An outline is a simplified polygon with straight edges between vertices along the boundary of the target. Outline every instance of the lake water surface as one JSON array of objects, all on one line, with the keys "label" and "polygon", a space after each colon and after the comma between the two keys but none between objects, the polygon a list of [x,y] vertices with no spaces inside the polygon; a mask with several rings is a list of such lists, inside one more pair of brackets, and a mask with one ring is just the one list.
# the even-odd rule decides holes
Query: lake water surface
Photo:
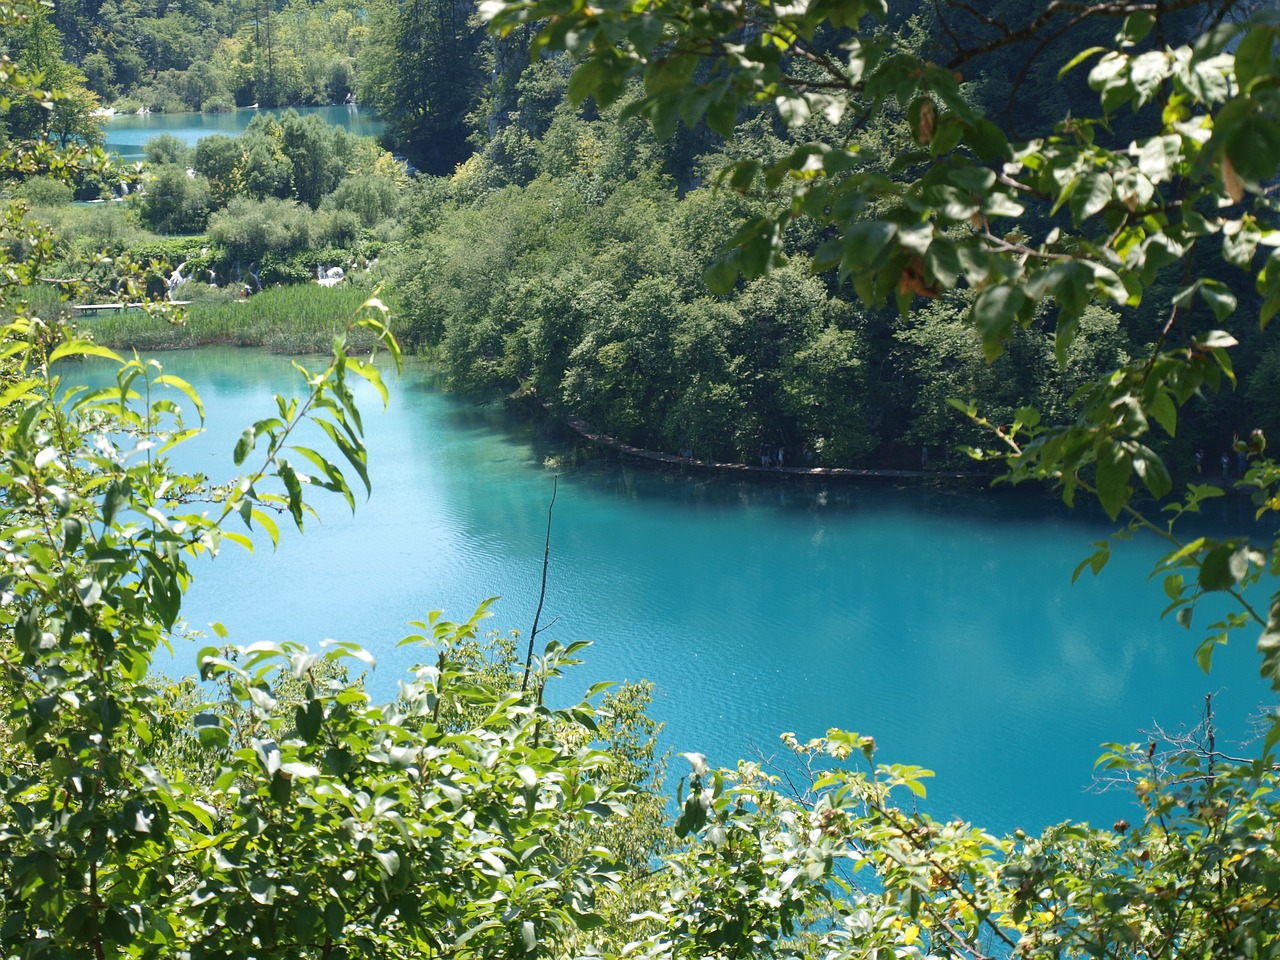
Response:
[{"label": "lake water surface", "polygon": [[[1142,739],[1141,728],[1195,722],[1207,692],[1217,692],[1218,723],[1226,734],[1240,734],[1252,709],[1267,696],[1249,640],[1224,649],[1206,678],[1193,661],[1194,635],[1158,618],[1165,600],[1158,584],[1145,582],[1158,547],[1138,542],[1121,550],[1101,577],[1070,584],[1072,569],[1110,529],[1105,523],[1058,512],[1036,496],[941,492],[876,483],[828,486],[777,481],[743,482],[607,464],[560,471],[544,623],[559,618],[545,637],[594,640],[585,664],[561,683],[561,699],[577,696],[594,680],[650,678],[657,686],[653,713],[667,723],[663,742],[676,751],[703,751],[715,765],[777,752],[778,732],[814,737],[835,726],[876,736],[882,761],[920,764],[937,772],[927,805],[938,815],[959,815],[1001,830],[1071,818],[1110,821],[1127,810],[1128,797],[1085,793],[1101,742]],[[184,610],[193,628],[225,623],[233,641],[351,639],[371,649],[380,661],[371,686],[383,698],[420,654],[395,642],[432,609],[462,620],[487,596],[501,595],[491,625],[528,630],[537,599],[555,451],[517,421],[437,392],[425,370],[412,369],[394,387],[387,413],[365,397],[373,496],[352,516],[338,500],[320,501],[323,522],[251,556],[234,547],[201,568]],[[207,433],[180,455],[184,465],[223,479],[232,476],[231,450],[243,427],[274,410],[271,394],[299,384],[286,359],[243,350],[208,349],[162,356],[167,370],[189,379],[201,392],[210,416]],[[179,646],[177,669],[193,670],[195,643]],[[677,756],[671,770],[678,777],[688,769]]]},{"label": "lake water surface", "polygon": [[[243,132],[253,118],[261,113],[269,113],[279,117],[285,110],[263,110],[241,109],[231,113],[143,114],[117,114],[106,124],[105,150],[119,154],[125,160],[134,161],[143,159],[145,144],[156,137],[170,133],[191,147],[201,138],[215,134],[237,136]],[[318,114],[328,123],[344,127],[348,132],[360,136],[379,136],[384,126],[369,109],[351,105],[295,108],[301,115]]]}]

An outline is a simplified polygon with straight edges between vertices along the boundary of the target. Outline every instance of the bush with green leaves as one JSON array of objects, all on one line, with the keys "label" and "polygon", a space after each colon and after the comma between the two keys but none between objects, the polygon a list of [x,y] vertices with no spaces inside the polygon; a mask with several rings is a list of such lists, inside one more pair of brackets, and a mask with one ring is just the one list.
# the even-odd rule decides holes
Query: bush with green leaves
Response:
[{"label": "bush with green leaves", "polygon": [[[313,654],[291,644],[209,647],[198,655],[199,672],[213,687],[174,698],[149,672],[154,656],[177,624],[193,558],[277,534],[277,508],[301,528],[311,510],[303,491],[328,489],[355,505],[349,479],[368,484],[361,421],[347,378],[365,378],[386,396],[377,368],[337,347],[327,367],[305,372],[304,391],[246,429],[233,454],[245,473],[214,488],[170,469],[167,453],[197,431],[203,407],[191,387],[153,362],[126,361],[89,342],[48,337],[43,323],[21,320],[4,327],[4,404],[0,411],[0,538],[3,542],[0,679],[6,705],[0,798],[0,939],[5,957],[80,955],[195,956],[518,955],[593,923],[595,893],[614,885],[611,860],[602,847],[567,843],[576,833],[619,808],[626,791],[609,774],[610,758],[592,747],[593,709],[584,702],[557,711],[543,706],[542,690],[577,652],[550,644],[525,695],[512,688],[512,676],[487,677],[457,652],[473,640],[480,617],[455,625],[432,612],[406,642],[422,645],[423,660],[391,704],[375,705],[365,690],[333,678],[337,662],[369,656],[346,643]],[[74,386],[75,360],[90,356],[117,366],[116,382],[95,391]],[[300,446],[295,435],[306,420],[323,427],[333,453]],[[395,353],[394,342],[377,316],[355,320]],[[182,760],[172,763],[172,740],[184,740]],[[283,684],[294,690],[290,703],[278,699]]]},{"label": "bush with green leaves", "polygon": [[192,156],[192,149],[182,140],[172,134],[163,134],[150,140],[144,145],[144,155],[147,163],[153,165],[174,164],[187,166]]},{"label": "bush with green leaves", "polygon": [[224,208],[215,212],[210,218],[208,236],[231,255],[246,260],[259,259],[268,253],[287,255],[311,246],[315,219],[313,212],[295,201],[273,198],[258,200],[236,197]]},{"label": "bush with green leaves", "polygon": [[21,196],[32,206],[63,206],[72,202],[74,190],[67,184],[57,178],[47,177],[36,177],[28,180],[21,184],[20,189]]},{"label": "bush with green leaves", "polygon": [[153,168],[138,201],[138,214],[143,223],[151,229],[163,234],[193,234],[202,232],[207,225],[212,207],[209,183],[202,175],[190,173],[183,164],[167,163]]},{"label": "bush with green leaves", "polygon": [[337,210],[355,214],[363,228],[372,228],[382,221],[395,218],[401,202],[400,186],[393,178],[374,174],[355,174],[344,177],[322,201],[321,210]]}]

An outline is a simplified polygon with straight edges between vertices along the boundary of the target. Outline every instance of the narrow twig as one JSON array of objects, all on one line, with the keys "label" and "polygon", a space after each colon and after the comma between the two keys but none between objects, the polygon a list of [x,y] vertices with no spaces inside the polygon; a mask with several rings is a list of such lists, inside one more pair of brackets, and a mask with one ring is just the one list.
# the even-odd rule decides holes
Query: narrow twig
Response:
[{"label": "narrow twig", "polygon": [[535,640],[539,630],[539,621],[545,598],[549,560],[549,553],[553,511],[558,487],[558,475],[553,480],[553,494],[549,505],[540,594],[529,639],[523,677],[521,687],[521,694],[525,692],[530,674]]},{"label": "narrow twig", "polygon": [[1018,29],[1005,28],[1002,35],[968,48],[957,50],[952,58],[945,66],[953,70],[975,59],[1012,44],[1041,39],[1048,24],[1061,14],[1074,14],[1073,24],[1096,17],[1121,18],[1137,12],[1148,12],[1161,15],[1175,13],[1198,5],[1203,0],[1175,0],[1171,3],[1157,2],[1128,2],[1090,3],[1079,0],[1050,0],[1041,14],[1029,23]]}]

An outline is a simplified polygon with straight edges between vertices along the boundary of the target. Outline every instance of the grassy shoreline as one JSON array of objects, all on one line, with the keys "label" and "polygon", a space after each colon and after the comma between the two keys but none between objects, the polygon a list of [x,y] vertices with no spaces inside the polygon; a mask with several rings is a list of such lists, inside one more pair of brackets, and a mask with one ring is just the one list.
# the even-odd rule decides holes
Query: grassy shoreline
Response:
[{"label": "grassy shoreline", "polygon": [[[188,348],[207,345],[230,345],[263,348],[275,353],[297,354],[329,351],[335,335],[342,332],[371,294],[369,290],[356,287],[323,288],[315,284],[270,288],[250,298],[192,303],[185,311],[184,322],[171,322],[138,309],[81,319],[78,324],[99,343],[115,348],[130,348],[142,351]],[[354,330],[349,335],[350,349],[372,348],[376,338],[366,331]]]}]

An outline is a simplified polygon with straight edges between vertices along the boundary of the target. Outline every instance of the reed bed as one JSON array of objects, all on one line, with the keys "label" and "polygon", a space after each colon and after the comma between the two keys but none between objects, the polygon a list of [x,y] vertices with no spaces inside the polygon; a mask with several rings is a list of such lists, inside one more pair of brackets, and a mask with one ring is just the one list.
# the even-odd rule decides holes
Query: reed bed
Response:
[{"label": "reed bed", "polygon": [[[261,347],[273,352],[290,354],[328,351],[336,334],[342,331],[369,297],[369,289],[354,287],[323,288],[315,284],[270,288],[246,299],[197,301],[185,309],[185,321],[173,323],[142,310],[127,310],[84,319],[80,324],[91,333],[96,341],[113,347],[143,350],[162,350],[216,344]],[[357,329],[348,338],[351,349],[368,349],[374,345],[373,335]]]},{"label": "reed bed", "polygon": [[21,299],[26,302],[28,315],[51,320],[57,317],[66,310],[58,291],[54,286],[47,284],[32,284],[23,289]]}]

